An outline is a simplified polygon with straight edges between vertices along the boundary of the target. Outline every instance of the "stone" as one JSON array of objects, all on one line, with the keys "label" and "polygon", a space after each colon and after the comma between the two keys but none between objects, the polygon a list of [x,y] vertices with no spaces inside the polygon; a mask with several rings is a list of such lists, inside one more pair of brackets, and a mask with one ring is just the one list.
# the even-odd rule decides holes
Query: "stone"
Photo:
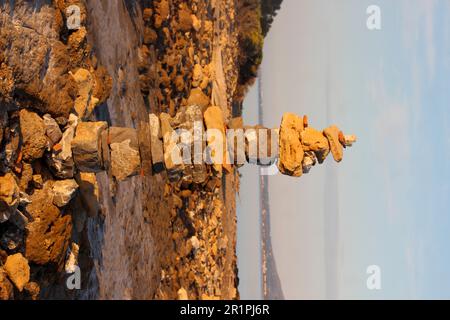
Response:
[{"label": "stone", "polygon": [[53,204],[60,208],[66,206],[74,197],[78,189],[78,185],[75,180],[71,179],[66,180],[54,181],[52,192],[53,192]]},{"label": "stone", "polygon": [[204,93],[200,88],[193,88],[190,93],[187,103],[189,105],[195,105],[199,106],[204,112],[206,109],[210,104],[210,99]]},{"label": "stone", "polygon": [[128,177],[139,174],[141,161],[140,158],[139,151],[131,147],[130,138],[122,142],[114,143],[110,144],[111,150],[111,170],[113,175],[120,181],[124,180]]},{"label": "stone", "polygon": [[61,130],[57,122],[49,114],[45,114],[43,117],[45,128],[46,135],[51,145],[50,148],[61,140],[63,135]]},{"label": "stone", "polygon": [[181,151],[178,145],[178,136],[172,128],[170,124],[170,116],[165,113],[161,113],[160,117],[161,125],[161,133],[163,137],[164,155],[164,162],[170,181],[178,181],[181,177],[184,169],[184,165],[182,159]]},{"label": "stone", "polygon": [[31,162],[42,157],[47,146],[47,138],[45,134],[45,127],[43,119],[37,114],[26,109],[22,109],[19,114],[20,118],[20,129],[22,136],[22,148],[23,160],[27,162]]},{"label": "stone", "polygon": [[0,223],[7,221],[10,217],[16,210],[19,204],[20,196],[20,190],[15,177],[12,173],[8,173],[5,175],[0,177]]},{"label": "stone", "polygon": [[61,140],[53,147],[50,153],[48,153],[47,159],[47,163],[50,169],[55,176],[61,179],[73,178],[74,174],[74,162],[72,152],[72,142],[74,138],[75,134],[76,127],[78,126],[78,117],[73,114],[70,114],[68,123],[66,128],[63,133]]},{"label": "stone", "polygon": [[12,300],[14,297],[14,289],[12,284],[9,279],[8,280],[7,274],[3,267],[0,267],[0,300]]},{"label": "stone", "polygon": [[285,113],[283,116],[280,128],[279,139],[279,156],[278,167],[281,173],[292,176],[299,177],[302,175],[303,171],[302,164],[304,153],[301,141],[301,133],[303,130],[303,120],[295,114],[289,113]]},{"label": "stone", "polygon": [[355,143],[357,139],[355,135],[344,135],[344,141],[343,145],[346,147],[350,147]]},{"label": "stone", "polygon": [[323,133],[326,137],[328,140],[333,157],[336,162],[340,162],[342,160],[343,156],[343,147],[341,143],[339,141],[339,133],[340,131],[338,127],[333,125],[325,129],[324,129]]},{"label": "stone", "polygon": [[85,119],[89,116],[93,109],[90,105],[92,98],[93,98],[91,94],[94,84],[94,79],[92,75],[87,69],[79,68],[72,76],[76,83],[78,88],[77,93],[77,99],[76,97],[74,108],[77,115],[80,119]]},{"label": "stone", "polygon": [[187,292],[184,288],[180,288],[177,292],[178,298],[178,300],[188,300],[188,296]]},{"label": "stone", "polygon": [[74,138],[72,141],[72,152],[75,164],[80,171],[93,172],[98,172],[104,169],[102,158],[101,137],[102,131],[107,128],[107,123],[102,121],[98,122],[82,122],[78,124]]},{"label": "stone", "polygon": [[21,253],[17,253],[8,257],[4,266],[4,268],[9,278],[21,293],[25,285],[29,282],[30,278],[30,268],[27,260]]},{"label": "stone", "polygon": [[23,163],[22,170],[19,182],[19,186],[21,190],[27,190],[30,182],[32,181],[33,177],[33,168],[31,164],[27,163]]},{"label": "stone", "polygon": [[110,145],[114,143],[120,143],[126,141],[124,140],[129,140],[130,142],[130,147],[137,150],[139,149],[139,144],[138,137],[136,129],[132,128],[116,127],[109,127],[108,136],[108,140]]},{"label": "stone", "polygon": [[330,151],[329,144],[327,138],[323,134],[323,133],[311,127],[307,127],[302,131],[301,136],[301,140],[304,152],[313,151],[316,155],[317,159],[319,163],[323,163]]},{"label": "stone", "polygon": [[40,265],[45,265],[51,263],[58,268],[62,267],[72,233],[71,215],[63,215],[60,209],[53,204],[52,188],[51,183],[46,183],[43,189],[39,190],[35,190],[31,198],[32,202],[27,207],[27,211],[32,218],[26,227],[27,235],[25,239],[25,257],[32,263]]},{"label": "stone", "polygon": [[231,119],[228,124],[228,128],[233,129],[243,129],[244,127],[243,118],[241,117],[235,117]]},{"label": "stone", "polygon": [[150,114],[149,117],[150,132],[151,140],[151,150],[153,169],[157,174],[162,171],[164,167],[164,162],[163,145],[161,139],[161,131],[159,118],[154,114]]},{"label": "stone", "polygon": [[222,168],[226,161],[228,156],[227,151],[227,146],[225,132],[225,127],[224,122],[223,113],[221,108],[217,106],[210,106],[204,113],[204,120],[207,130],[208,135],[207,140],[209,151],[216,176],[221,177],[222,175]]}]

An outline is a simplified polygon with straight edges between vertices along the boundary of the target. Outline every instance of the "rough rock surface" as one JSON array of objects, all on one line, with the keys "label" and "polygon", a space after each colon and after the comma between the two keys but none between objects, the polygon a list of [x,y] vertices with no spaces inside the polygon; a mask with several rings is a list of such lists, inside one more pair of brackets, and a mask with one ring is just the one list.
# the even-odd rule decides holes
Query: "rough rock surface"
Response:
[{"label": "rough rock surface", "polygon": [[297,177],[301,176],[303,172],[302,164],[304,153],[301,143],[301,133],[303,130],[303,120],[295,114],[289,113],[285,113],[281,123],[279,137],[279,159],[278,166],[281,173]]},{"label": "rough rock surface", "polygon": [[323,130],[324,134],[328,140],[333,157],[336,162],[340,162],[342,160],[343,156],[343,147],[339,140],[339,133],[340,131],[338,127],[334,126],[331,126]]},{"label": "rough rock surface", "polygon": [[52,191],[53,197],[53,204],[61,208],[67,205],[74,197],[78,189],[78,185],[75,180],[71,179],[66,179],[68,180],[55,181],[53,185]]},{"label": "rough rock surface", "polygon": [[323,133],[311,127],[307,127],[302,131],[301,136],[301,141],[305,152],[311,151],[315,153],[316,156],[319,163],[323,163],[323,162],[329,153],[330,149],[329,144],[327,139]]},{"label": "rough rock surface", "polygon": [[22,136],[22,146],[23,160],[31,162],[34,160],[42,157],[47,146],[46,129],[43,119],[35,113],[24,109],[22,109],[19,114],[20,114],[20,125]]},{"label": "rough rock surface", "polygon": [[26,284],[30,281],[30,268],[28,264],[28,260],[20,253],[12,255],[8,256],[4,268],[9,278],[19,291],[21,292]]},{"label": "rough rock surface", "polygon": [[82,122],[78,124],[74,138],[71,143],[72,147],[72,152],[75,164],[79,170],[87,172],[96,172],[101,171],[104,169],[102,157],[101,138],[102,131],[107,128],[107,123],[102,121],[98,122]]}]

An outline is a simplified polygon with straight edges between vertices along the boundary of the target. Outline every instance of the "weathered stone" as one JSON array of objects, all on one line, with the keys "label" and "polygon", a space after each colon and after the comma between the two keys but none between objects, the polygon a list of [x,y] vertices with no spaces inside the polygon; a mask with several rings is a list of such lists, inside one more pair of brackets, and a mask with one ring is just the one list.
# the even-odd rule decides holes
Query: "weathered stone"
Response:
[{"label": "weathered stone", "polygon": [[302,163],[304,152],[301,143],[301,133],[303,130],[303,122],[301,118],[294,114],[290,113],[285,113],[283,116],[279,135],[279,156],[278,167],[281,173],[288,175],[297,177],[301,176],[303,172]]},{"label": "weathered stone", "polygon": [[116,127],[109,127],[109,138],[108,140],[110,145],[114,143],[120,143],[125,141],[128,140],[130,141],[130,147],[137,150],[139,149],[139,144],[138,137],[136,129],[132,128]]},{"label": "weathered stone", "polygon": [[343,145],[346,147],[350,147],[355,143],[357,139],[355,135],[344,135],[344,141]]},{"label": "weathered stone", "polygon": [[0,178],[0,223],[4,222],[9,219],[10,215],[14,213],[17,208],[19,204],[20,194],[20,190],[14,175],[10,173],[8,173]]},{"label": "weathered stone", "polygon": [[98,172],[104,170],[102,158],[101,141],[101,136],[102,132],[107,126],[107,122],[80,122],[77,127],[74,139],[72,141],[72,151],[75,164],[80,171],[93,172]]},{"label": "weathered stone", "polygon": [[343,147],[341,143],[339,141],[339,132],[340,132],[339,128],[333,125],[327,128],[323,131],[323,133],[326,137],[328,140],[333,157],[336,162],[340,162],[342,160],[343,156]]},{"label": "weathered stone", "polygon": [[164,147],[164,162],[170,181],[177,181],[181,178],[184,168],[181,151],[177,144],[179,138],[175,131],[172,128],[170,124],[170,116],[165,113],[161,113],[160,117],[161,125],[161,133],[163,137]]},{"label": "weathered stone", "polygon": [[21,190],[27,190],[30,182],[32,181],[33,177],[33,169],[31,164],[27,163],[23,163],[22,170],[19,182],[19,186]]},{"label": "weathered stone", "polygon": [[71,179],[66,180],[54,181],[52,192],[53,190],[53,204],[61,208],[65,206],[72,200],[76,193],[78,189],[78,185],[75,180]]},{"label": "weathered stone", "polygon": [[70,238],[72,234],[72,230],[71,215],[65,215],[63,216],[59,208],[53,204],[52,188],[51,183],[46,183],[43,189],[39,190],[35,190],[31,197],[32,203],[27,206],[27,212],[34,218],[26,225],[27,235],[25,245],[25,255],[28,260],[39,265],[43,265],[51,263],[58,267],[62,265]]},{"label": "weathered stone", "polygon": [[0,267],[0,300],[9,300],[14,298],[14,289],[12,284],[9,280],[7,276],[7,274],[3,267]]},{"label": "weathered stone", "polygon": [[187,292],[184,288],[180,288],[177,293],[178,296],[178,300],[188,300],[188,296]]},{"label": "weathered stone", "polygon": [[44,121],[46,135],[48,138],[51,145],[49,146],[51,147],[62,139],[62,132],[59,126],[55,120],[49,114],[45,114],[43,117],[43,121]]},{"label": "weathered stone", "polygon": [[150,114],[149,117],[150,132],[151,140],[151,149],[153,169],[157,174],[162,171],[164,167],[164,162],[163,145],[161,139],[161,131],[159,118],[154,114]]},{"label": "weathered stone", "polygon": [[74,162],[72,152],[72,142],[74,138],[75,134],[76,127],[78,126],[78,118],[74,114],[70,114],[68,123],[66,128],[60,141],[52,148],[51,153],[48,154],[47,158],[47,162],[53,174],[57,177],[63,179],[72,178],[74,174]]},{"label": "weathered stone", "polygon": [[138,149],[131,147],[130,142],[130,138],[121,142],[113,143],[110,145],[111,149],[111,170],[113,175],[120,181],[125,179],[128,177],[139,174],[141,161]]},{"label": "weathered stone", "polygon": [[200,243],[197,237],[196,236],[192,236],[189,240],[193,249],[196,250],[198,250],[200,247]]},{"label": "weathered stone", "polygon": [[77,85],[78,89],[77,96],[74,107],[75,111],[80,119],[85,119],[89,118],[92,112],[99,101],[99,99],[95,98],[92,94],[94,83],[94,79],[92,74],[86,69],[80,68],[72,75]]},{"label": "weathered stone", "polygon": [[41,117],[35,113],[27,110],[26,109],[22,109],[19,114],[20,116],[20,128],[22,135],[22,147],[23,159],[28,162],[32,162],[34,160],[42,157],[47,146],[47,139],[45,133],[45,127],[44,122]]},{"label": "weathered stone", "polygon": [[199,106],[204,112],[206,109],[210,104],[210,99],[203,92],[200,88],[193,88],[190,93],[190,95],[187,102],[188,105],[195,105]]},{"label": "weathered stone", "polygon": [[223,113],[221,108],[217,106],[210,106],[204,113],[204,120],[207,130],[208,135],[207,139],[209,151],[213,165],[215,173],[218,177],[222,177],[222,167],[228,163],[229,163],[227,147],[225,132],[225,127],[224,122]]},{"label": "weathered stone", "polygon": [[8,257],[6,262],[4,268],[9,278],[21,293],[25,285],[29,282],[30,278],[30,268],[28,264],[28,260],[20,253],[8,256]]},{"label": "weathered stone", "polygon": [[301,140],[304,152],[313,151],[316,155],[319,163],[323,163],[330,151],[329,143],[327,139],[322,132],[318,131],[311,127],[307,127],[302,131],[301,136]]}]

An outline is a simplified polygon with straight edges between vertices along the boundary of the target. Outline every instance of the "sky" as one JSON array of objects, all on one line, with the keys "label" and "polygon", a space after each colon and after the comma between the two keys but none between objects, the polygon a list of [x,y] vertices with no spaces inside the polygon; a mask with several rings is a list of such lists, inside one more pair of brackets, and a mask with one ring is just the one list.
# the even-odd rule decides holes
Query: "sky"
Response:
[{"label": "sky", "polygon": [[[285,296],[289,299],[377,299],[450,298],[450,251],[447,247],[450,231],[450,117],[447,112],[450,108],[450,2],[426,0],[369,1],[359,0],[285,0],[265,41],[264,58],[261,70],[265,125],[278,128],[283,112],[308,114],[310,126],[321,129],[335,123],[346,133],[358,135],[358,142],[345,152],[343,161],[337,165],[330,156],[324,164],[314,167],[309,174],[298,179],[280,175],[269,177],[273,249]],[[258,170],[246,165],[242,172],[241,196],[238,200],[238,258],[241,298],[260,298]],[[253,87],[244,105],[244,116],[246,124],[256,124],[257,96]],[[366,25],[368,17],[366,10],[370,5],[377,5],[381,11],[381,30],[369,30]],[[367,286],[367,267],[377,265],[380,271],[381,290],[369,290]]]}]

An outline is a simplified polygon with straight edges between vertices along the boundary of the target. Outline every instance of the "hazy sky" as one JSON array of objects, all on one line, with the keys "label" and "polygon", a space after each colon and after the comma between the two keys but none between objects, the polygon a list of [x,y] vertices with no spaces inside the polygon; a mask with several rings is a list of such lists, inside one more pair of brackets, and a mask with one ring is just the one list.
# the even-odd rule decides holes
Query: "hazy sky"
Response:
[{"label": "hazy sky", "polygon": [[[314,167],[309,174],[296,179],[280,175],[270,178],[270,200],[272,215],[272,239],[280,277],[286,298],[450,298],[450,252],[448,248],[450,229],[450,114],[450,1],[417,0],[377,1],[347,0],[285,0],[266,40],[262,70],[265,125],[271,127],[279,126],[282,114],[288,111],[309,116],[311,126],[320,129],[335,123],[344,131],[358,135],[358,144],[345,152],[343,161],[337,165],[330,157],[324,165]],[[245,169],[241,191],[242,199],[239,209],[238,252],[241,282],[240,290],[243,298],[260,298],[258,243],[256,227],[258,223],[257,182],[256,170]],[[366,267],[377,264],[381,269],[381,290],[369,291],[366,286]],[[381,30],[369,31],[366,26],[368,5],[378,5],[381,10]],[[256,123],[256,119],[248,109],[257,107],[255,97],[248,99],[245,108],[246,122]]]}]

